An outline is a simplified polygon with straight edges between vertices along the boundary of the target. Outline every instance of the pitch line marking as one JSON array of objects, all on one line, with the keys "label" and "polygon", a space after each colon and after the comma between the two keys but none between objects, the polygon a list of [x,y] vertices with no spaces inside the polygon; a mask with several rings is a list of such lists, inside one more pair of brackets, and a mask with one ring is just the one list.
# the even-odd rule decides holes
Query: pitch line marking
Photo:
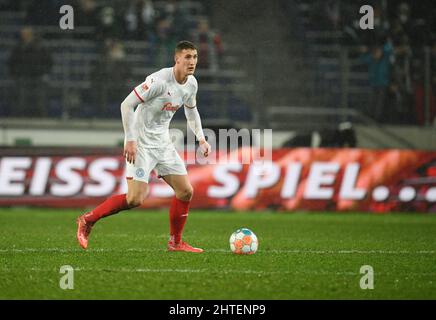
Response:
[{"label": "pitch line marking", "polygon": [[[405,250],[336,250],[311,250],[297,249],[293,250],[267,249],[262,249],[258,252],[265,253],[277,253],[284,254],[282,253],[299,254],[415,254],[432,255],[436,253],[436,250],[419,250],[415,251]],[[82,252],[90,252],[88,253],[97,252],[166,252],[166,249],[156,249],[134,248],[121,249],[99,248],[90,248],[85,251],[79,248],[8,248],[6,249],[0,249],[0,253],[26,253],[57,252],[63,253]],[[230,249],[206,249],[205,252],[218,253],[230,253]]]},{"label": "pitch line marking", "polygon": [[[141,268],[134,268],[130,269],[126,268],[104,268],[100,269],[96,268],[74,268],[74,272],[93,272],[136,273],[211,273],[230,274],[234,274],[234,271],[218,269],[163,269]],[[280,271],[269,271],[247,270],[238,270],[237,274],[275,275],[273,274],[289,274],[298,275],[303,274],[329,276],[327,275],[348,276],[356,277],[356,272],[340,272],[318,271],[288,271],[284,270]],[[20,272],[24,271],[43,272],[59,272],[56,268],[51,269],[49,268],[19,268],[15,269],[5,268],[1,268],[0,272]],[[418,272],[410,272],[403,274],[393,274],[396,276],[435,276],[436,273]],[[381,275],[386,273],[377,273]]]},{"label": "pitch line marking", "polygon": [[[100,269],[96,268],[74,268],[74,271],[93,272],[112,272],[117,273],[121,272],[128,273],[214,273],[212,272],[229,274],[230,273],[235,273],[232,271],[217,269],[162,269],[140,268],[129,269],[127,268],[104,268]],[[47,268],[17,268],[19,269],[2,268],[0,272],[32,271],[37,272],[58,272],[58,270],[54,268],[53,269]],[[241,270],[237,273],[250,274],[262,274],[266,275],[271,274],[283,274],[296,273],[289,271],[267,271],[245,270]]]}]

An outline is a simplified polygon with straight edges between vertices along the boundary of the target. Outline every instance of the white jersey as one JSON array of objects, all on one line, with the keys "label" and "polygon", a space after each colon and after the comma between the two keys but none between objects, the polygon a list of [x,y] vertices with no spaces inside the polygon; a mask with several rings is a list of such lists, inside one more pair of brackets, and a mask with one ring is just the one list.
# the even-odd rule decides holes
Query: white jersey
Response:
[{"label": "white jersey", "polygon": [[162,69],[148,76],[143,83],[135,87],[134,91],[137,97],[141,102],[136,109],[134,119],[134,130],[136,135],[138,146],[146,148],[160,148],[165,147],[171,144],[169,133],[169,124],[175,112],[183,106],[191,107],[196,107],[196,95],[198,87],[197,81],[194,76],[189,75],[185,84],[179,84],[175,79],[173,67]]}]

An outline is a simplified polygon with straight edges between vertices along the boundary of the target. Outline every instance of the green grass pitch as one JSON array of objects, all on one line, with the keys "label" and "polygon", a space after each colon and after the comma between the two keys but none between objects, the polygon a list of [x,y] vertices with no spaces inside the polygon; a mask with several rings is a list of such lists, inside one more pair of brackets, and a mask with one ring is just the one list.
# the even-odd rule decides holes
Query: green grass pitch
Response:
[{"label": "green grass pitch", "polygon": [[[205,249],[205,253],[197,254],[165,251],[168,234],[168,215],[166,211],[134,210],[103,219],[94,228],[88,249],[84,251],[79,247],[75,237],[76,227],[75,219],[80,212],[72,210],[34,209],[0,209],[0,299],[260,299],[436,299],[436,215],[424,214],[391,214],[387,215],[330,213],[235,213],[220,211],[192,211],[185,228],[185,239],[191,244]],[[259,239],[259,250],[255,255],[243,256],[232,254],[229,248],[229,237],[238,227],[248,227],[256,233]],[[74,267],[74,290],[62,290],[59,285],[62,275],[59,270],[64,264]],[[360,289],[360,267],[368,264],[374,269],[374,289]]]}]

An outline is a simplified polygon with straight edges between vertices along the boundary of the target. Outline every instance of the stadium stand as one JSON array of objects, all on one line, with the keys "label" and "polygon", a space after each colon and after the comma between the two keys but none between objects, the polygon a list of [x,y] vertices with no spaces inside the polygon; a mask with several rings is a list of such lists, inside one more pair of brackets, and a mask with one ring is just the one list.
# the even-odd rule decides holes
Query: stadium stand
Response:
[{"label": "stadium stand", "polygon": [[[23,1],[2,1],[0,8],[0,34],[2,41],[0,52],[0,90],[2,105],[1,116],[34,118],[43,117],[67,119],[96,118],[119,119],[119,104],[135,84],[142,81],[146,75],[160,68],[172,65],[173,51],[176,42],[182,39],[190,40],[198,44],[200,59],[196,75],[201,85],[197,103],[202,106],[202,117],[206,120],[232,119],[249,123],[252,119],[252,114],[242,92],[251,90],[246,74],[239,67],[239,56],[231,49],[227,49],[219,31],[212,29],[207,5],[199,1],[152,1],[148,0],[114,1],[81,0],[70,2],[75,11],[75,30],[63,30],[59,29],[59,9],[64,2],[55,0],[41,2]],[[44,93],[38,108],[29,107],[36,102],[24,99],[17,104],[14,97],[19,90],[21,96],[25,93],[30,96],[27,83],[22,85],[25,77],[29,82],[45,84],[32,89]],[[32,54],[15,55],[13,50],[25,46],[22,39],[25,28],[31,34],[32,40],[41,50],[39,55]],[[33,76],[23,75],[15,66],[38,66],[43,56],[51,61],[44,70]],[[182,119],[184,114],[178,113],[176,119]]]},{"label": "stadium stand", "polygon": [[[22,120],[48,118],[65,124],[102,119],[119,124],[119,103],[135,84],[142,81],[147,74],[172,63],[172,48],[176,40],[183,38],[198,43],[200,60],[196,74],[200,84],[198,102],[206,127],[224,123],[229,127],[264,128],[311,135],[316,131],[335,130],[344,122],[376,128],[378,134],[368,138],[379,146],[380,137],[396,141],[395,146],[410,146],[381,127],[387,124],[429,126],[435,122],[435,82],[436,50],[433,18],[435,5],[430,0],[419,6],[410,1],[384,1],[294,0],[266,3],[243,0],[222,4],[216,1],[78,0],[69,2],[75,9],[75,31],[59,29],[59,8],[65,1],[49,0],[43,2],[2,0],[0,4],[0,34],[2,41],[0,52],[0,116],[7,119],[18,118]],[[22,95],[15,99],[19,87],[10,72],[11,53],[20,41],[20,34],[25,26],[30,26],[35,38],[51,57],[51,62],[40,76],[46,92],[29,106]],[[375,9],[376,32],[358,29],[360,4],[372,4]],[[390,56],[383,60],[385,73],[382,80],[371,76],[376,55],[390,50]],[[185,124],[183,112],[177,112],[174,123]],[[367,108],[378,104],[384,107],[381,114],[376,113],[380,108]],[[382,89],[373,90],[376,83],[382,83]],[[429,9],[420,12],[421,6]],[[406,33],[410,29],[414,36]]]},{"label": "stadium stand", "polygon": [[[293,32],[304,47],[304,57],[314,73],[315,91],[321,93],[322,105],[332,108],[350,107],[384,123],[418,125],[431,124],[436,117],[435,86],[436,28],[434,18],[436,10],[435,2],[429,1],[351,1],[331,0],[327,1],[309,0],[282,1],[282,7],[291,17]],[[371,5],[374,9],[375,30],[362,30],[359,26],[359,20],[363,15],[359,14],[359,8],[363,5]],[[426,68],[433,76],[427,80],[431,89],[428,115],[426,115],[423,99]],[[426,57],[433,62],[425,65]]]}]

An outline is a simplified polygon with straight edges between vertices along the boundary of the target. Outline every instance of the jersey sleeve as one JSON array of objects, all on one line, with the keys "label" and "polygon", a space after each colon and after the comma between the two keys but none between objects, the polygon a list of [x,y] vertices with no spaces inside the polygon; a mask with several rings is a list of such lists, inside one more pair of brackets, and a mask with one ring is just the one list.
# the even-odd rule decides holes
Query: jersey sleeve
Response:
[{"label": "jersey sleeve", "polygon": [[142,103],[146,102],[162,94],[165,90],[165,83],[162,81],[151,76],[148,76],[144,82],[134,88],[134,92],[139,101]]},{"label": "jersey sleeve", "polygon": [[190,93],[184,103],[185,103],[185,106],[189,108],[193,108],[196,107],[196,97],[198,89],[198,86],[196,80],[191,87]]}]

